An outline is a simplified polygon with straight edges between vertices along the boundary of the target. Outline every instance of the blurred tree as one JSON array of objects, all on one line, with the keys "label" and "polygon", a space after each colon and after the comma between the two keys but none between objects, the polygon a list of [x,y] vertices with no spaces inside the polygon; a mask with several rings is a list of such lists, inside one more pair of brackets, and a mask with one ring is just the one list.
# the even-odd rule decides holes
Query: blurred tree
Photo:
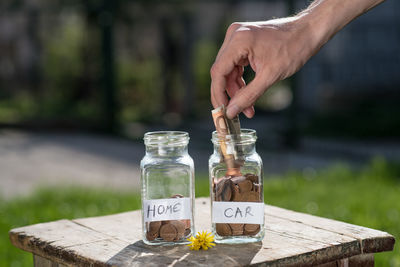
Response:
[{"label": "blurred tree", "polygon": [[175,101],[176,98],[174,97],[173,93],[175,85],[174,80],[178,67],[178,51],[180,50],[176,38],[173,37],[173,30],[174,28],[172,22],[173,22],[171,17],[166,16],[159,19],[159,25],[161,37],[161,51],[162,65],[161,78],[163,82],[163,107],[162,109],[164,113],[178,112],[180,108]]},{"label": "blurred tree", "polygon": [[115,74],[114,51],[114,35],[115,7],[116,1],[103,0],[102,6],[98,15],[99,23],[101,28],[102,42],[103,73],[104,85],[104,108],[105,130],[109,132],[117,132],[117,122],[116,117],[117,111],[116,94],[117,96],[115,81]]}]

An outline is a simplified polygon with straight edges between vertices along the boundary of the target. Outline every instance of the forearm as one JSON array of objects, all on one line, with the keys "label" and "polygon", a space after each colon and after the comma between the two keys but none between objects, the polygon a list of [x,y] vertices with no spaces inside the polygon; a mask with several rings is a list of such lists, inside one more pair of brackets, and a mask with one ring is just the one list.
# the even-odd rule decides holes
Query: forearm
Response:
[{"label": "forearm", "polygon": [[309,26],[313,32],[311,36],[314,40],[317,47],[321,47],[346,25],[356,18],[384,1],[385,0],[316,0],[306,9],[298,14],[297,17]]}]

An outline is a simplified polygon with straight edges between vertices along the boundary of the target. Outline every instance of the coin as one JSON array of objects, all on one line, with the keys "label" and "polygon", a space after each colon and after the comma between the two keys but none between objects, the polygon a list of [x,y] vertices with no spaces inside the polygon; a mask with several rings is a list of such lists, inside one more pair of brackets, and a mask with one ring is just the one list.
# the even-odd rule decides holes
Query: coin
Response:
[{"label": "coin", "polygon": [[232,231],[232,235],[234,236],[243,235],[243,232],[244,224],[229,224],[230,228],[231,226]]},{"label": "coin", "polygon": [[240,182],[239,181],[238,186],[241,193],[242,193],[251,191],[253,188],[253,183],[249,180],[245,180]]},{"label": "coin", "polygon": [[147,232],[146,235],[146,239],[149,241],[153,241],[155,239],[159,236],[159,232],[153,233]]},{"label": "coin", "polygon": [[232,196],[231,200],[237,202],[243,201],[242,200],[242,195],[239,191],[238,185],[237,187],[236,185],[232,183],[231,188]]},{"label": "coin", "polygon": [[236,184],[240,183],[241,182],[246,180],[246,177],[242,176],[237,176],[235,177],[231,177],[231,181]]},{"label": "coin", "polygon": [[152,234],[158,233],[161,226],[161,221],[155,221],[153,222],[147,223],[148,228],[147,232],[148,232]]},{"label": "coin", "polygon": [[258,192],[253,191],[249,191],[249,192],[242,193],[242,201],[247,202],[260,202],[260,193]]},{"label": "coin", "polygon": [[260,182],[258,181],[259,179],[257,175],[249,173],[248,173],[243,176],[247,177],[245,178],[251,181],[252,183],[256,183]]},{"label": "coin", "polygon": [[244,234],[247,235],[253,235],[257,234],[260,230],[260,225],[258,224],[245,224],[244,227]]},{"label": "coin", "polygon": [[215,196],[217,201],[230,201],[232,196],[231,187],[232,181],[231,183],[230,179],[224,177],[219,180],[218,181],[215,186],[216,190]]},{"label": "coin", "polygon": [[160,237],[162,238],[166,241],[172,241],[176,238],[177,234],[177,230],[175,226],[173,224],[169,223],[161,226],[160,231]]},{"label": "coin", "polygon": [[185,230],[185,226],[183,222],[176,220],[172,221],[171,220],[171,225],[175,226],[175,227],[177,231],[176,235],[174,239],[174,241],[176,241],[182,238],[184,234]]},{"label": "coin", "polygon": [[230,226],[228,225],[230,224],[220,223],[216,223],[216,231],[218,235],[223,236],[228,236],[232,235],[232,230]]},{"label": "coin", "polygon": [[183,222],[185,226],[185,230],[186,229],[191,227],[191,220],[187,219],[185,220],[181,220],[182,224]]}]

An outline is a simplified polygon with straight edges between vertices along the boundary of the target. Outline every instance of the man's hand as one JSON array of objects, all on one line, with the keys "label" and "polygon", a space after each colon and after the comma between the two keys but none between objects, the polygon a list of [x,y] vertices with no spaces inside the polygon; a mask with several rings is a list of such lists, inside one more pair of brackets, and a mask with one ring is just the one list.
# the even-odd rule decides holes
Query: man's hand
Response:
[{"label": "man's hand", "polygon": [[[292,17],[272,20],[264,22],[234,23],[228,28],[225,38],[210,72],[212,80],[211,85],[211,99],[214,109],[223,104],[227,106],[227,117],[232,118],[242,111],[249,118],[254,116],[254,103],[274,83],[290,76],[300,69],[333,35],[353,19],[384,0],[329,0],[316,0],[307,9]],[[254,78],[247,86],[242,78],[244,67],[250,65],[256,74]]]}]

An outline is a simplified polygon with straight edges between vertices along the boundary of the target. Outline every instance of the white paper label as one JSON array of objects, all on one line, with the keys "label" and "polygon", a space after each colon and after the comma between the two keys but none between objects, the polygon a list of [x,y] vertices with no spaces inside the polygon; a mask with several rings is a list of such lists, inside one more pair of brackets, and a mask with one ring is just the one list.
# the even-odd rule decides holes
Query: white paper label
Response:
[{"label": "white paper label", "polygon": [[174,220],[191,219],[191,203],[190,198],[171,198],[167,199],[161,199],[147,200],[143,200],[143,211],[144,221],[147,222],[155,221]]},{"label": "white paper label", "polygon": [[264,203],[258,202],[226,202],[218,201],[213,203],[212,210],[212,223],[235,223],[258,224],[264,224]]}]

